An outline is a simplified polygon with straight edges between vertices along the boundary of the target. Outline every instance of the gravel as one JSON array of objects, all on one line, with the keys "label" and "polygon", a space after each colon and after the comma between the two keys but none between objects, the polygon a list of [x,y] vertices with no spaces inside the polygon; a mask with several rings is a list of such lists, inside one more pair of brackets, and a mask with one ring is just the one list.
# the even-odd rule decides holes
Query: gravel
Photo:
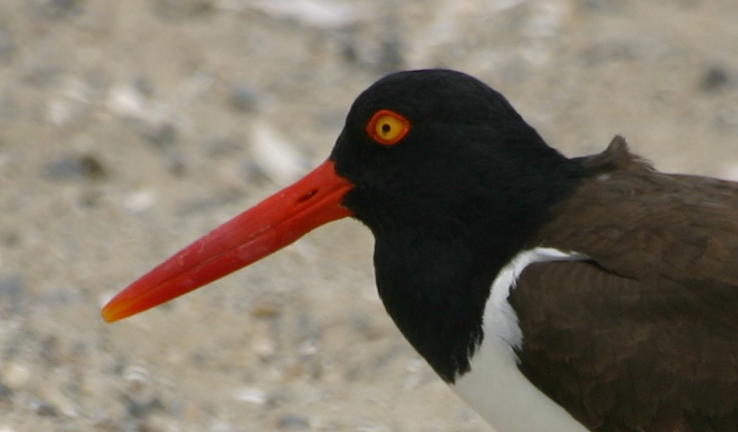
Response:
[{"label": "gravel", "polygon": [[192,295],[112,326],[101,321],[98,308],[114,293],[176,250],[294,179],[327,157],[353,97],[384,73],[399,68],[452,67],[475,75],[502,91],[547,140],[570,156],[602,151],[615,133],[625,134],[634,149],[665,170],[738,178],[738,46],[735,31],[738,13],[733,0],[647,2],[592,0],[335,1],[323,0],[132,0],[120,3],[67,0],[5,0],[0,7],[0,431],[162,431],[487,431],[491,430],[450,391],[416,355],[393,326],[376,295],[371,264],[372,237],[360,224],[347,220],[322,228],[277,254]]}]

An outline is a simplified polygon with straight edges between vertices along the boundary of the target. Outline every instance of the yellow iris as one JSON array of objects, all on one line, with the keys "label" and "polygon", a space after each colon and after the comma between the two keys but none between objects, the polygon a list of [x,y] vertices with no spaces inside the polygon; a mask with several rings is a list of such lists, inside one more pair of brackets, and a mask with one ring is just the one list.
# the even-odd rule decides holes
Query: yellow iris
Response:
[{"label": "yellow iris", "polygon": [[403,116],[391,110],[378,110],[372,117],[367,125],[367,132],[374,140],[383,145],[392,145],[396,144],[402,140],[408,132],[410,128],[410,122]]},{"label": "yellow iris", "polygon": [[391,141],[397,138],[402,133],[404,126],[402,122],[398,118],[388,115],[383,115],[377,121],[375,127],[376,134],[384,140]]}]

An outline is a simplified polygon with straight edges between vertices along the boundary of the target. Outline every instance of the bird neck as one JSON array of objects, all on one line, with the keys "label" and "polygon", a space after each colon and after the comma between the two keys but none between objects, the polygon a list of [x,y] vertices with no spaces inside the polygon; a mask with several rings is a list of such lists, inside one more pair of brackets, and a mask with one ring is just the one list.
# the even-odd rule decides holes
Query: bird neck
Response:
[{"label": "bird neck", "polygon": [[461,214],[450,213],[441,208],[436,211],[424,212],[418,220],[395,220],[372,227],[376,240],[374,257],[378,290],[387,311],[406,338],[444,380],[450,383],[469,370],[471,358],[483,339],[483,317],[492,282],[500,271],[517,253],[529,247],[539,229],[545,222],[550,207],[573,191],[578,183],[577,165],[562,157],[562,164],[541,165],[527,178],[505,186],[505,192],[498,192],[501,185],[489,186],[490,202],[469,204],[477,207]]}]

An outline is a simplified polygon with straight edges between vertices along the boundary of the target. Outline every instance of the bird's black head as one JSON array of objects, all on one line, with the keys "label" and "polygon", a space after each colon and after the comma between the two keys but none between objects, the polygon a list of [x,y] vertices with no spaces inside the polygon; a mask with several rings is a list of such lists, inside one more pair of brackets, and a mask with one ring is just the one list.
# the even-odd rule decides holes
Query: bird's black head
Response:
[{"label": "bird's black head", "polygon": [[[510,211],[508,200],[525,201],[525,196],[510,196],[507,192],[516,190],[515,183],[528,181],[563,159],[556,151],[545,145],[539,136],[521,117],[501,94],[471,76],[451,70],[420,70],[395,73],[379,80],[360,95],[354,103],[331,156],[335,160],[337,172],[356,185],[343,202],[372,229],[414,221],[420,216],[428,223],[429,212],[439,216],[460,218],[475,217],[474,210],[488,210],[491,205],[499,206],[494,213],[499,214]],[[391,137],[396,133],[399,139],[395,142],[383,139],[383,132]]]},{"label": "bird's black head", "polygon": [[469,75],[449,70],[421,70],[396,73],[379,80],[360,95],[353,104],[332,154],[337,173],[349,180],[354,186],[342,203],[373,231],[376,243],[374,256],[378,289],[388,311],[408,339],[444,379],[451,381],[468,368],[468,357],[481,339],[481,317],[492,279],[499,269],[530,240],[549,206],[571,187],[564,178],[571,177],[570,161],[545,144],[535,130],[528,125],[501,94]]}]

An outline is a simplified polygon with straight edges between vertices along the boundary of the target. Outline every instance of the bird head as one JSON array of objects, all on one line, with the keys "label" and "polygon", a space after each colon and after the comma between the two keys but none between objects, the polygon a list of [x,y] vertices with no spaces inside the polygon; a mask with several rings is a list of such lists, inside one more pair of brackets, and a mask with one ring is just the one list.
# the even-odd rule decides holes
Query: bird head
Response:
[{"label": "bird head", "polygon": [[275,252],[320,225],[351,215],[365,223],[379,240],[409,229],[417,235],[441,229],[462,239],[456,243],[479,240],[496,220],[526,221],[527,207],[545,198],[545,191],[532,186],[544,181],[544,173],[563,159],[556,151],[545,145],[534,129],[527,125],[502,95],[472,76],[449,70],[422,70],[395,73],[376,82],[360,95],[353,104],[330,157],[300,181],[282,190],[217,228],[170,258],[123,290],[102,309],[105,321],[115,321],[155,306],[193,290]]}]

